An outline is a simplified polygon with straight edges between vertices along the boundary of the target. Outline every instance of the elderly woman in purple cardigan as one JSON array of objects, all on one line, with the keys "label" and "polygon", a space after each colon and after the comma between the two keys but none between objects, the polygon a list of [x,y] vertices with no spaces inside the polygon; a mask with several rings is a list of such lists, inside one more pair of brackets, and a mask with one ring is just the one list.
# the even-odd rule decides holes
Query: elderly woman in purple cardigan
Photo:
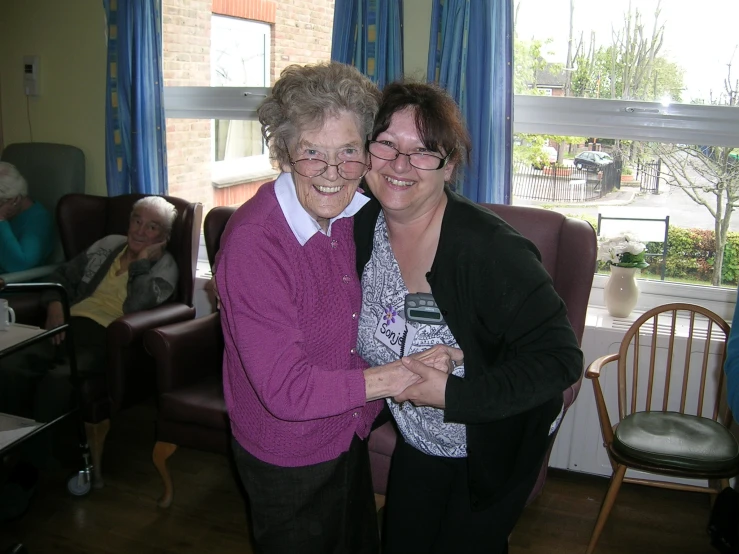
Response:
[{"label": "elderly woman in purple cardigan", "polygon": [[[231,422],[235,461],[250,501],[253,536],[259,552],[310,554],[378,552],[378,535],[366,439],[383,404],[378,399],[395,396],[419,379],[399,362],[371,368],[357,355],[356,345],[362,289],[356,272],[352,217],[367,201],[356,189],[371,165],[364,145],[378,107],[379,94],[375,86],[354,68],[334,62],[310,66],[287,67],[258,112],[265,139],[282,172],[276,181],[266,184],[231,217],[223,237],[215,269],[225,343],[224,360],[224,393]],[[418,358],[444,372],[451,365],[449,352],[444,346],[420,354]]]}]

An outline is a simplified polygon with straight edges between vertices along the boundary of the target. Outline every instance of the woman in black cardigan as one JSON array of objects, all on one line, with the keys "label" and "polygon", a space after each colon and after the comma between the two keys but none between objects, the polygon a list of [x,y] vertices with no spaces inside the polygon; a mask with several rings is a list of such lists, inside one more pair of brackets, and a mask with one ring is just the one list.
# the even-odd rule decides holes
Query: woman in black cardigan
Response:
[{"label": "woman in black cardigan", "polygon": [[[562,392],[579,378],[582,371],[582,354],[566,316],[565,305],[558,296],[534,246],[494,214],[452,192],[446,184],[455,178],[470,150],[470,141],[455,102],[441,89],[431,84],[393,84],[386,87],[369,146],[373,168],[365,178],[373,199],[355,217],[358,271],[362,277],[363,302],[358,345],[361,356],[373,365],[402,357],[406,366],[423,379],[388,404],[400,431],[389,480],[384,554],[399,552],[507,552],[507,540],[535,483],[552,432],[556,429],[562,407]],[[450,374],[436,371],[406,356],[438,342],[461,348],[464,354]],[[425,322],[419,311],[406,317],[405,303],[409,292],[432,295],[443,321]]]}]

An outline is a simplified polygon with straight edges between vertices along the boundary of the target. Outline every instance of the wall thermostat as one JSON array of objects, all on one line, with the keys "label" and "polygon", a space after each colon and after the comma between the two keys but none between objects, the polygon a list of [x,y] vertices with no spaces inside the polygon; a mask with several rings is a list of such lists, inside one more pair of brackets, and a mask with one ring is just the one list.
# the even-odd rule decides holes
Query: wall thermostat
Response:
[{"label": "wall thermostat", "polygon": [[29,96],[35,96],[39,95],[39,56],[23,56],[23,81],[24,93]]}]

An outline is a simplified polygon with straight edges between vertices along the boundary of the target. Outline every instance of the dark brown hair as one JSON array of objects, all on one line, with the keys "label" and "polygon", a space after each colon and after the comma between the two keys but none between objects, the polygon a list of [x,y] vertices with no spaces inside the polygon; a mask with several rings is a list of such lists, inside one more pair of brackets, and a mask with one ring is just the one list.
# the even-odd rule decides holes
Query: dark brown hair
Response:
[{"label": "dark brown hair", "polygon": [[374,141],[379,134],[388,129],[394,114],[409,108],[414,111],[416,126],[425,147],[445,155],[454,150],[448,162],[456,164],[451,180],[454,180],[465,162],[469,163],[472,145],[459,108],[453,98],[442,88],[437,85],[428,83],[395,82],[387,85],[383,91],[379,110],[376,117],[371,137]]}]

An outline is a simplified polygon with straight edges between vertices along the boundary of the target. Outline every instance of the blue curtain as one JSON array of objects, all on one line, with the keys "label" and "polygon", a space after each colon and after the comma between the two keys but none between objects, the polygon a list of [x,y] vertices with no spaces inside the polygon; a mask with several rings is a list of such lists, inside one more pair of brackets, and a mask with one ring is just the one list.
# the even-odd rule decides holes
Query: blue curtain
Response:
[{"label": "blue curtain", "polygon": [[108,57],[106,99],[106,173],[108,194],[112,196],[129,193],[166,194],[168,189],[166,159],[166,127],[163,104],[161,0],[103,0],[108,26]]},{"label": "blue curtain", "polygon": [[331,58],[333,60],[355,66],[382,89],[387,83],[403,77],[403,47],[401,26],[403,9],[402,0],[337,0],[335,4]]},{"label": "blue curtain", "polygon": [[477,202],[510,204],[511,198],[512,126],[513,97],[512,92],[512,60],[513,44],[512,21],[512,0],[434,0],[431,27],[427,79],[444,87],[457,101],[465,118],[472,141],[471,162],[457,184],[457,190],[470,199]]}]

